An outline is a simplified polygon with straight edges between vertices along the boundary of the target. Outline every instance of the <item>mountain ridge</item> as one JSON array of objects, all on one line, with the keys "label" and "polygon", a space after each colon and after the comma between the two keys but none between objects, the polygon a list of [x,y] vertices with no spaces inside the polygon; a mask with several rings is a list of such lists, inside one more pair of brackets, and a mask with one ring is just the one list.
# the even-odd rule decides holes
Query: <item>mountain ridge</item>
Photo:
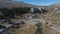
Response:
[{"label": "mountain ridge", "polygon": [[18,7],[38,7],[38,6],[26,3],[20,1],[20,2],[9,0],[0,0],[0,8],[7,8]]},{"label": "mountain ridge", "polygon": [[49,6],[54,6],[59,7],[60,6],[60,2],[57,2],[52,4]]}]

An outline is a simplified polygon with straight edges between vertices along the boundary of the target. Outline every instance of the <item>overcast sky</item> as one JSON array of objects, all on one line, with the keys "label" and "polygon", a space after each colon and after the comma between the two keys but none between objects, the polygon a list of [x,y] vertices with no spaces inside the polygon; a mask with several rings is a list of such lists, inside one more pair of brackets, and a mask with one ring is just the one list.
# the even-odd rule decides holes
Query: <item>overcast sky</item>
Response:
[{"label": "overcast sky", "polygon": [[31,4],[36,5],[48,5],[52,4],[56,2],[60,2],[60,0],[14,0],[19,2],[20,1]]}]

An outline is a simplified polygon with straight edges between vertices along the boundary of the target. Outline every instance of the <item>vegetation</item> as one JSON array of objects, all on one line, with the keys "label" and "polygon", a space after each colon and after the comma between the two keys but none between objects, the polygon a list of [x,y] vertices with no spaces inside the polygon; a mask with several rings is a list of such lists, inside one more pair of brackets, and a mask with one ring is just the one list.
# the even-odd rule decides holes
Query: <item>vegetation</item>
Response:
[{"label": "vegetation", "polygon": [[14,18],[14,15],[20,15],[26,13],[30,11],[30,8],[24,7],[26,8],[19,7],[21,8],[9,8],[11,9],[6,8],[0,9],[0,10],[4,15],[2,16],[10,18]]},{"label": "vegetation", "polygon": [[60,10],[56,10],[50,9],[52,10],[48,10],[48,12],[44,14],[39,15],[41,18],[46,20],[52,23],[53,24],[59,25],[60,21]]}]

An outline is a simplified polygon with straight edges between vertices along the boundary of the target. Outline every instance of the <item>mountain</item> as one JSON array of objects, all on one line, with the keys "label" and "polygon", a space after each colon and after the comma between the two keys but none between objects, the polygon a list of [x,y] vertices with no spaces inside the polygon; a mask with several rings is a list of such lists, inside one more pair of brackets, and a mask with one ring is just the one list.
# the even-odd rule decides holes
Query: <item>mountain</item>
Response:
[{"label": "mountain", "polygon": [[56,6],[60,6],[60,3],[55,3],[52,5]]},{"label": "mountain", "polygon": [[58,3],[53,3],[53,4],[49,6],[51,7],[55,7],[60,8],[60,3],[56,2]]},{"label": "mountain", "polygon": [[37,6],[25,3],[20,1],[20,2],[9,0],[0,0],[0,8],[7,8],[18,7],[37,7]]}]

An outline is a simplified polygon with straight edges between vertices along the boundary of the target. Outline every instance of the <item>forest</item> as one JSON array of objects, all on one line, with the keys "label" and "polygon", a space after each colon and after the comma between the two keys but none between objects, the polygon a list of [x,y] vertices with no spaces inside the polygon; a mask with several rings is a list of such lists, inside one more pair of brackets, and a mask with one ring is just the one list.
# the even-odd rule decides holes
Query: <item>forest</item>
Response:
[{"label": "forest", "polygon": [[14,18],[14,15],[18,15],[18,16],[22,14],[30,12],[30,8],[24,7],[26,8],[19,7],[21,8],[4,8],[0,9],[0,12],[4,15],[0,15],[0,18]]}]

